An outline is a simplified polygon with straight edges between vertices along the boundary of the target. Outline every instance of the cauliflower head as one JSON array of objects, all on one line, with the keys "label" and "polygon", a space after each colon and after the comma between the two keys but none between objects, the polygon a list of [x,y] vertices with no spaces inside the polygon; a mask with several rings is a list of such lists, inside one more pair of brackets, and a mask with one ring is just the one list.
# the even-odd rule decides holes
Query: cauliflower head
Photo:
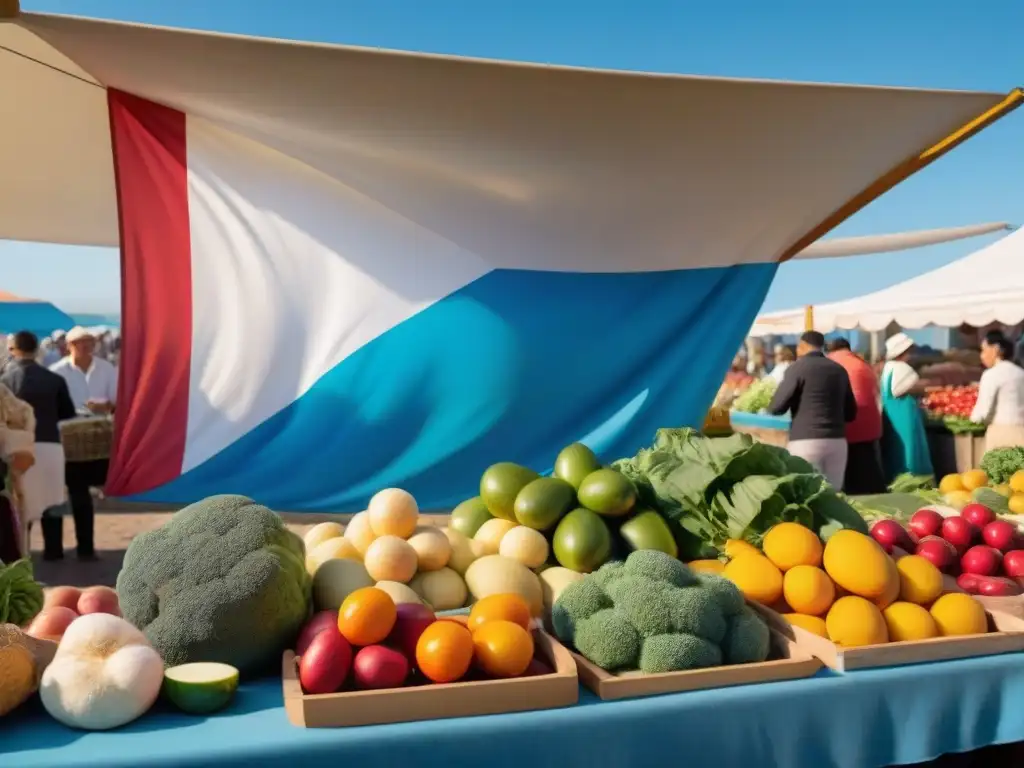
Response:
[{"label": "cauliflower head", "polygon": [[301,539],[286,528],[279,515],[243,496],[222,495],[206,498],[179,511],[162,528],[139,535],[129,544],[116,585],[124,618],[142,630],[168,666],[199,661],[227,663],[238,668],[242,674],[258,673],[278,665],[282,651],[291,646],[310,612],[310,580],[304,566],[304,546]]}]

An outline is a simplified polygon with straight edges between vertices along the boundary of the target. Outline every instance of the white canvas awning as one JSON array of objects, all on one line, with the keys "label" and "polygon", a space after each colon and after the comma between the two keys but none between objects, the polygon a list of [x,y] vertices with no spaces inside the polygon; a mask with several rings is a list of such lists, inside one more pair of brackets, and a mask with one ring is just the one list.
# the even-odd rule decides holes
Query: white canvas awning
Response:
[{"label": "white canvas awning", "polygon": [[[873,293],[841,301],[813,306],[813,328],[823,333],[840,330],[882,331],[894,322],[905,328],[915,329],[927,326],[954,327],[964,324],[981,327],[995,322],[1014,325],[1024,320],[1024,229],[1018,229],[1005,237],[952,263]],[[754,336],[795,334],[804,331],[805,308],[761,314],[751,332]]]}]

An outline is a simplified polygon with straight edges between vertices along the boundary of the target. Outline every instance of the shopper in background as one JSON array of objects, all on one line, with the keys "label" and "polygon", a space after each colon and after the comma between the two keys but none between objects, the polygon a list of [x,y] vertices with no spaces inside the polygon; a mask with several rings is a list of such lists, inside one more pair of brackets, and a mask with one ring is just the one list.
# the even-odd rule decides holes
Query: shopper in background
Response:
[{"label": "shopper in background", "polygon": [[805,459],[837,489],[842,487],[847,463],[848,449],[845,426],[857,416],[857,405],[848,375],[842,366],[826,357],[823,350],[825,342],[822,334],[810,330],[801,337],[797,350],[798,360],[789,367],[768,408],[769,414],[780,415],[789,412],[793,415],[788,449],[791,454]]},{"label": "shopper in background", "polygon": [[796,357],[794,352],[790,347],[783,345],[777,345],[773,351],[773,356],[775,363],[767,378],[774,380],[777,385],[781,384],[786,372],[795,361]]},{"label": "shopper in background", "polygon": [[988,424],[985,436],[985,451],[1006,447],[1024,446],[1024,370],[1013,362],[1014,350],[1009,340],[1000,331],[990,331],[981,343],[981,360],[986,369],[980,379],[977,402],[970,416],[971,421]]},{"label": "shopper in background", "polygon": [[886,340],[886,362],[882,372],[881,391],[884,418],[883,429],[883,459],[888,481],[903,473],[921,476],[933,476],[934,472],[923,419],[917,399],[921,388],[918,373],[907,363],[915,345],[913,339],[900,331]]},{"label": "shopper in background", "polygon": [[851,350],[849,341],[840,337],[829,344],[829,358],[846,369],[857,406],[857,417],[846,426],[846,437],[848,444],[848,455],[843,490],[850,495],[863,495],[885,493],[886,485],[881,456],[882,418],[879,403],[880,395],[879,384],[872,366]]}]

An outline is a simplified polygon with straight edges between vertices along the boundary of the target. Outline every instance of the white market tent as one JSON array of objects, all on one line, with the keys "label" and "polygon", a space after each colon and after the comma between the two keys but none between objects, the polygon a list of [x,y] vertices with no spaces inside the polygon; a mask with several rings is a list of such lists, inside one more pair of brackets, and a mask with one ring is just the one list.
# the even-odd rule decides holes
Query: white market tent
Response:
[{"label": "white market tent", "polygon": [[[996,322],[1014,326],[1024,319],[1024,229],[1018,229],[1005,237],[954,262],[875,292],[837,302],[815,305],[812,310],[814,330],[824,333],[840,330],[884,331],[892,322],[910,330],[928,326],[955,327],[965,324],[980,327]],[[798,334],[805,330],[806,308],[799,308],[769,313],[759,316],[751,331],[751,336]]]}]

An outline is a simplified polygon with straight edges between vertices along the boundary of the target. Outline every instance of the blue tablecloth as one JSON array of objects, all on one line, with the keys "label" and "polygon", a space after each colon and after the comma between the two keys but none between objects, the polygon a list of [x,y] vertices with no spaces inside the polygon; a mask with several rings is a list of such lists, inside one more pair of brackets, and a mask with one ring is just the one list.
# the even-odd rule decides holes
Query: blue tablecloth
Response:
[{"label": "blue tablecloth", "polygon": [[289,724],[284,713],[279,680],[244,686],[232,710],[211,718],[193,718],[160,710],[115,733],[80,733],[63,728],[32,705],[0,720],[0,765],[15,768],[228,767],[341,765],[356,768],[435,766],[446,768],[549,766],[553,768],[656,767],[679,764],[689,768],[772,765],[794,768],[868,768],[925,761],[944,753],[969,751],[988,745],[1024,741],[1024,653],[859,672],[839,676],[826,671],[811,679],[602,703],[583,689],[579,705],[571,708],[504,715],[345,729],[299,729]]},{"label": "blue tablecloth", "polygon": [[791,418],[788,414],[781,416],[775,416],[767,414],[730,411],[730,422],[733,428],[740,427],[778,430],[788,432],[792,423]]}]

